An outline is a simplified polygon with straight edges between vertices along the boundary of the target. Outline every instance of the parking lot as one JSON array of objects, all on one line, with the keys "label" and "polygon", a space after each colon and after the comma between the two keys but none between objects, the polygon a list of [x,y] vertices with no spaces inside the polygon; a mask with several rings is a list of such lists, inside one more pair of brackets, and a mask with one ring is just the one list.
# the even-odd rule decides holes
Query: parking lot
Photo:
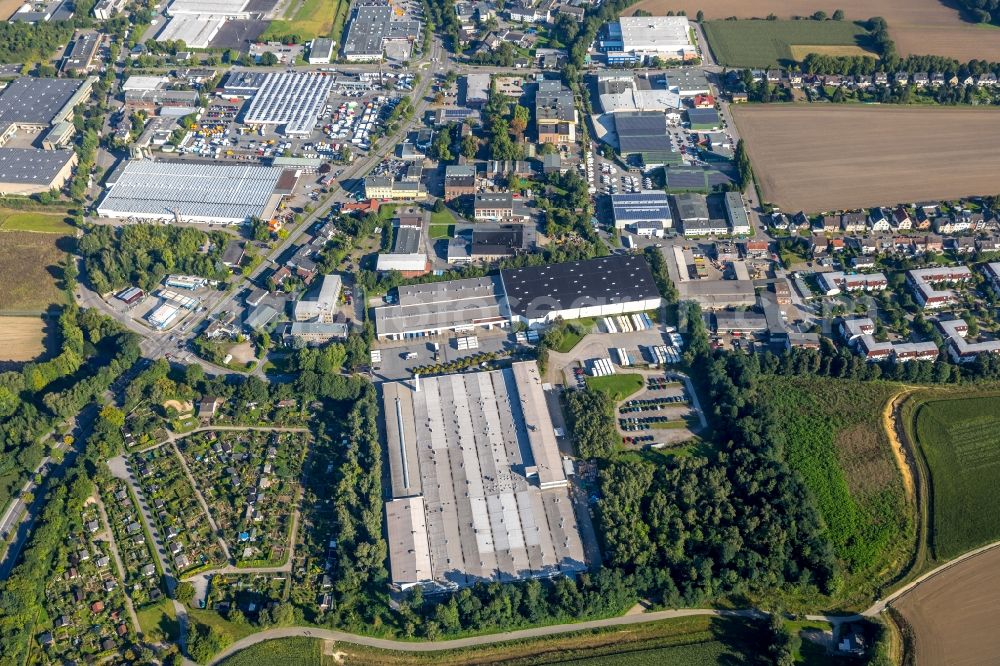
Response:
[{"label": "parking lot", "polygon": [[[372,348],[381,351],[381,361],[372,365],[372,376],[375,381],[394,381],[408,378],[412,376],[411,368],[424,365],[443,364],[484,353],[511,352],[519,348],[512,333],[505,331],[477,331],[465,333],[428,337],[407,341],[395,341],[375,342]],[[471,336],[476,338],[477,347],[471,348],[459,349],[459,340]],[[438,348],[435,356],[435,343]]]}]

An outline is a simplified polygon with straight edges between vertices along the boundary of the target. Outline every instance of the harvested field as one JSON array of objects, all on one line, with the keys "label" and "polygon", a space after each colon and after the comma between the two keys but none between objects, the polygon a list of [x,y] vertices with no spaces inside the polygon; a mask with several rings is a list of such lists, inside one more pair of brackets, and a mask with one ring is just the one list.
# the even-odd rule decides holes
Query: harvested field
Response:
[{"label": "harvested field", "polygon": [[933,199],[951,199],[996,193],[995,175],[1000,169],[1000,133],[995,132],[1000,112],[975,108],[827,105],[735,105],[732,111],[740,134],[746,143],[763,199],[786,210],[814,212]]},{"label": "harvested field", "polygon": [[40,317],[0,317],[0,361],[24,362],[34,360],[44,352],[44,320]]},{"label": "harvested field", "polygon": [[685,10],[690,17],[702,9],[707,19],[722,19],[732,16],[744,18],[764,18],[772,13],[782,18],[810,15],[821,9],[829,14],[836,8],[843,9],[848,20],[865,20],[874,16],[882,16],[887,21],[898,52],[902,55],[920,55],[931,54],[955,58],[963,62],[973,59],[1000,61],[1000,30],[981,27],[962,20],[958,10],[939,0],[845,0],[831,6],[812,0],[759,0],[749,3],[744,0],[643,0],[628,9],[625,13],[630,14],[638,10],[645,10],[654,15],[664,15],[669,11]]},{"label": "harvested field", "polygon": [[6,20],[16,12],[24,3],[20,0],[0,0],[0,19]]},{"label": "harvested field", "polygon": [[1000,587],[996,583],[1000,570],[1000,549],[993,549],[962,562],[922,583],[894,604],[906,620],[914,634],[916,663],[922,666],[957,666],[995,663],[996,655],[1000,654],[1000,632],[996,631],[996,611],[1000,606]]},{"label": "harvested field", "polygon": [[56,277],[62,273],[60,265],[65,259],[66,253],[57,245],[62,236],[54,234],[23,231],[0,232],[0,254],[4,259],[0,264],[0,311],[25,313],[45,311],[51,304],[63,302],[64,297],[58,286]]},{"label": "harvested field", "polygon": [[865,53],[863,48],[871,39],[864,28],[850,21],[794,21],[786,20],[774,21],[758,20],[726,21],[706,21],[704,29],[715,58],[720,65],[731,67],[745,67],[768,68],[789,65],[795,58],[793,50],[801,45],[824,45],[838,49],[851,48],[856,52]]}]

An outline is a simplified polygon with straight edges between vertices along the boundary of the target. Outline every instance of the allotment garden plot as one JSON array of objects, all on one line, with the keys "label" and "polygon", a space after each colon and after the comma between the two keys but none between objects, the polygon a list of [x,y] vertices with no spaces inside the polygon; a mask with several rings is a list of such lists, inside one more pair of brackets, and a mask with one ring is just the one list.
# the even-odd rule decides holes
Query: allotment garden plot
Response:
[{"label": "allotment garden plot", "polygon": [[48,580],[45,587],[44,616],[37,618],[35,637],[38,646],[32,653],[31,663],[92,663],[121,654],[124,648],[134,639],[135,631],[129,625],[124,603],[123,590],[116,575],[106,526],[102,520],[96,503],[90,502],[84,506],[82,514],[72,520],[64,542],[57,552],[53,570],[59,573]]},{"label": "allotment garden plot", "polygon": [[147,500],[153,511],[157,526],[165,542],[168,557],[179,575],[206,566],[222,566],[227,563],[225,553],[216,536],[176,455],[170,445],[161,447],[136,455],[134,467]]},{"label": "allotment garden plot", "polygon": [[161,579],[160,572],[151,549],[153,545],[147,538],[141,518],[126,484],[122,480],[110,479],[102,490],[108,517],[123,565],[125,588],[134,605],[138,608],[160,601],[163,596],[160,586]]},{"label": "allotment garden plot", "polygon": [[299,496],[302,463],[308,447],[309,434],[302,432],[220,431],[194,433],[180,441],[179,448],[204,498],[215,521],[238,564],[242,562],[262,566],[279,566],[287,559],[293,513]]}]

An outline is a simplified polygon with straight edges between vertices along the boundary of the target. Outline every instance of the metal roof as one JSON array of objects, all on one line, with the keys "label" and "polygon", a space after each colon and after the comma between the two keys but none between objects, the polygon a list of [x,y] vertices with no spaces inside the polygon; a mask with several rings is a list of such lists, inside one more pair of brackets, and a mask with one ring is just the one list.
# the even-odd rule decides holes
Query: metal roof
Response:
[{"label": "metal roof", "polygon": [[611,255],[594,259],[513,269],[503,269],[501,273],[509,309],[515,314],[530,319],[540,318],[549,312],[588,306],[635,302],[661,298],[645,258],[635,255]]},{"label": "metal roof", "polygon": [[264,214],[283,170],[272,167],[160,162],[141,160],[128,162],[114,180],[98,208],[99,215],[110,217],[163,217],[176,213],[184,217],[240,221]]},{"label": "metal roof", "polygon": [[57,115],[73,97],[84,83],[78,79],[66,79],[23,77],[12,81],[0,94],[0,127],[5,127],[12,123],[38,125],[50,125]]},{"label": "metal roof", "polygon": [[649,220],[665,221],[669,223],[673,219],[668,198],[664,193],[657,191],[650,192],[619,194],[611,195],[613,215],[616,222],[622,221],[626,223]]},{"label": "metal roof", "polygon": [[316,124],[324,106],[327,102],[334,79],[322,73],[314,72],[272,72],[267,75],[258,91],[254,96],[245,115],[245,122],[250,124],[255,123],[283,125],[286,134],[301,134],[310,132]]},{"label": "metal roof", "polygon": [[35,184],[46,185],[52,182],[63,168],[73,159],[74,153],[70,150],[54,150],[50,151],[31,148],[0,148],[0,183],[15,184]]}]

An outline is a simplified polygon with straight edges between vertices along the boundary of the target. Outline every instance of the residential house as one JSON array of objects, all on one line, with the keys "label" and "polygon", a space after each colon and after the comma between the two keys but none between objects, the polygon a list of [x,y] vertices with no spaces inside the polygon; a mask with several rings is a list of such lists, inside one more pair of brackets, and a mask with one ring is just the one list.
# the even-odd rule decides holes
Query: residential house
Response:
[{"label": "residential house", "polygon": [[910,78],[908,72],[902,71],[894,73],[893,77],[894,83],[898,86],[906,86],[910,82]]},{"label": "residential house", "polygon": [[870,210],[868,218],[869,226],[872,232],[879,233],[892,231],[888,216],[883,208],[879,207],[875,207]]},{"label": "residential house", "polygon": [[969,236],[960,236],[958,237],[950,238],[945,241],[945,248],[953,253],[961,255],[973,253],[976,250],[975,239]]},{"label": "residential house", "polygon": [[888,84],[888,74],[885,72],[875,72],[873,80],[875,85],[883,86]]},{"label": "residential house", "polygon": [[908,230],[912,229],[913,223],[905,207],[901,205],[894,209],[892,217],[892,225],[895,230]]},{"label": "residential house", "polygon": [[833,233],[839,230],[840,226],[840,219],[834,215],[825,215],[813,221],[812,228],[814,232]]},{"label": "residential house", "polygon": [[913,74],[912,78],[912,82],[916,87],[921,88],[927,86],[930,82],[930,78],[926,72],[918,72]]},{"label": "residential house", "polygon": [[865,214],[861,211],[843,213],[840,218],[840,226],[842,231],[846,233],[861,233],[867,231],[867,222]]}]

